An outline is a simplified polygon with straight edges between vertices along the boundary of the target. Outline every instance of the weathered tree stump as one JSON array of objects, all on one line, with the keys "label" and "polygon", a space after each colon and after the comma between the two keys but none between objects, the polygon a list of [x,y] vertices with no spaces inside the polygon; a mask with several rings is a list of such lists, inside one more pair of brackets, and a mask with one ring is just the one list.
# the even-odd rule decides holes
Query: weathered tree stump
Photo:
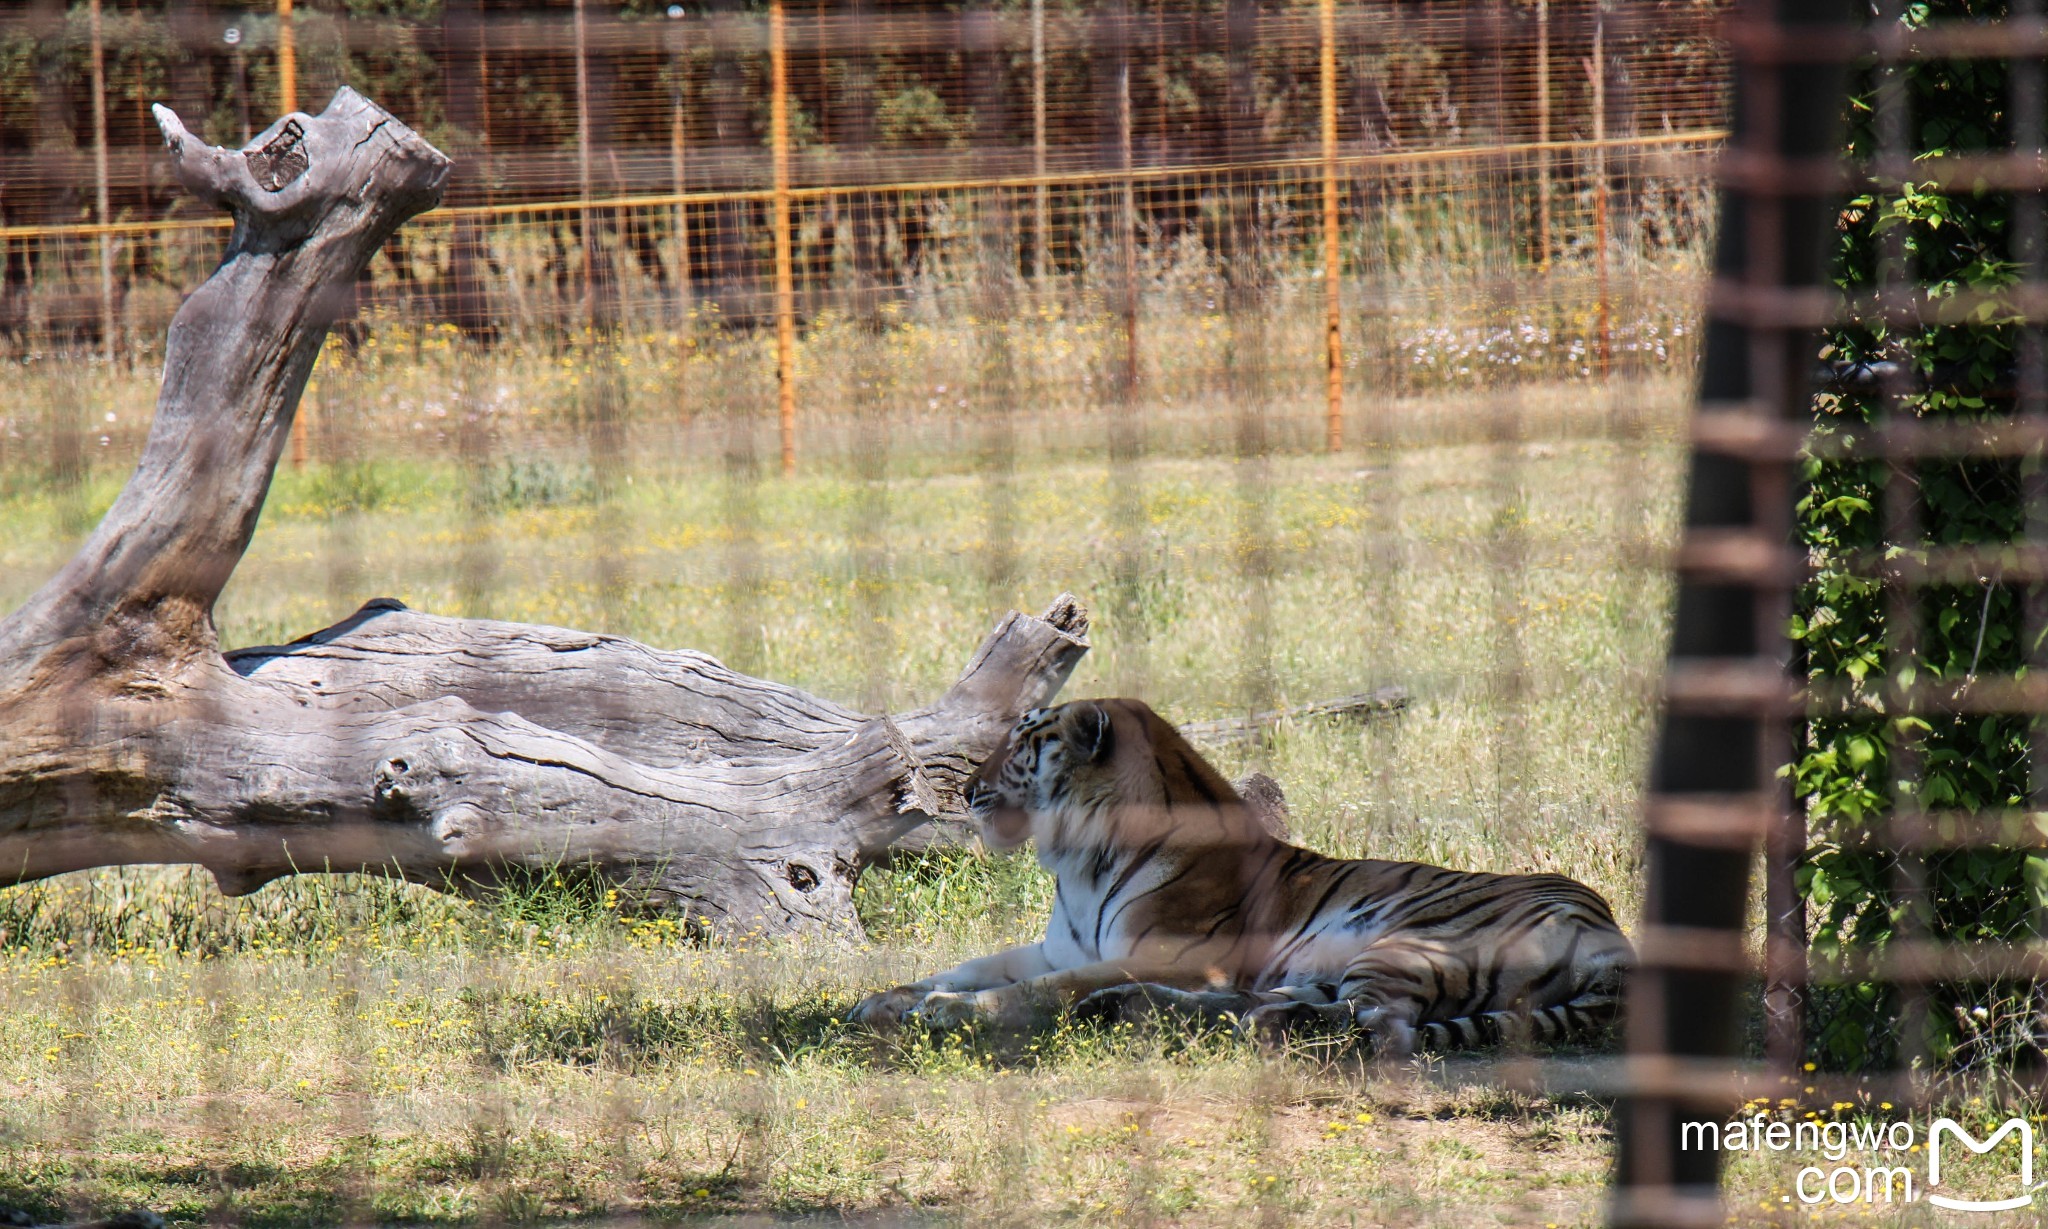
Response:
[{"label": "weathered tree stump", "polygon": [[173,320],[158,410],[137,471],[76,558],[0,626],[0,885],[108,864],[199,863],[232,895],[298,871],[372,870],[438,886],[492,884],[509,869],[585,864],[717,933],[859,932],[850,897],[859,871],[933,813],[959,809],[956,789],[1024,709],[1050,701],[1086,649],[1086,613],[1064,595],[1042,618],[1012,614],[984,642],[957,683],[929,707],[892,718],[860,714],[793,688],[743,676],[696,652],[664,652],[608,635],[432,616],[380,599],[336,626],[285,646],[220,652],[213,605],[249,542],[308,374],[360,271],[395,228],[438,201],[450,160],[383,110],[344,88],[320,115],[283,118],[240,152],[204,146],[165,107],[155,109],[181,183],[232,213],[236,223],[224,261]]}]

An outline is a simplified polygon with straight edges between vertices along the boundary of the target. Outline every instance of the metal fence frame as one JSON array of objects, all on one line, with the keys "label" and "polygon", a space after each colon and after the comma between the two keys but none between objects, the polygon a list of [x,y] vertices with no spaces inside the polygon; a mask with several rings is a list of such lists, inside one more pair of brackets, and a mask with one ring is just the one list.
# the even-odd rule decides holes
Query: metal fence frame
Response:
[{"label": "metal fence frame", "polygon": [[[1945,547],[1928,541],[1913,466],[1957,458],[2038,458],[2048,429],[2039,332],[2044,203],[2041,58],[2048,50],[2038,4],[2015,4],[2005,21],[1906,24],[1894,5],[1871,17],[1835,0],[1759,0],[1738,10],[1727,31],[1735,58],[1736,116],[1721,170],[1721,235],[1709,312],[1684,535],[1675,560],[1680,593],[1646,822],[1648,887],[1627,1035],[1613,1222],[1622,1226],[1723,1225],[1718,1152],[1681,1148],[1681,1120],[1724,1122],[1743,1098],[1800,1088],[1821,1104],[1857,1094],[1919,1108],[1942,1094],[1942,1079],[1920,1060],[1927,985],[2042,977],[2040,951],[2024,944],[1939,942],[1905,922],[1889,946],[1823,969],[1809,961],[1807,905],[1794,876],[1812,841],[1803,807],[1780,770],[1797,757],[1806,721],[1846,699],[1795,661],[1786,632],[1794,592],[1814,568],[1793,536],[1800,463],[1809,453],[1821,329],[1880,320],[1896,326],[1965,322],[1986,306],[2017,316],[2022,336],[2013,415],[1984,422],[1929,423],[1901,410],[1910,374],[1885,374],[1877,420],[1858,427],[1853,455],[1885,459],[1884,540],[1902,556],[1850,564],[1882,585],[1889,650],[1910,662],[1917,642],[1916,588],[1955,579],[2038,587],[2042,489],[2036,478],[2023,491],[2027,528],[2013,544]],[[1832,290],[1829,238],[1842,202],[1859,190],[1907,181],[2012,196],[2015,285],[1949,302],[1921,293],[1895,240],[1873,291],[1848,297]],[[2008,60],[2012,151],[1913,161],[1900,66],[1954,58]],[[1900,1068],[1845,1075],[1817,1074],[1805,1059],[1811,986],[1843,979],[1887,984],[1902,989]],[[1897,791],[1889,814],[1868,822],[1868,839],[1894,855],[1894,891],[1911,900],[1926,849],[2040,847],[2011,812],[1932,811],[1912,793]],[[1878,690],[1885,715],[2008,714],[2038,718],[2048,706],[2036,677],[2011,675],[1949,681],[1888,677]],[[1842,123],[1852,65],[1876,70],[1876,157],[1858,166],[1843,157]],[[1757,853],[1763,853],[1765,938],[1760,969],[1749,955],[1748,883]],[[1763,1060],[1745,1062],[1739,1005],[1760,979],[1764,1010]],[[2027,643],[2041,639],[2039,600],[2027,601]],[[1903,745],[1894,774],[1909,779],[1914,752]]]}]

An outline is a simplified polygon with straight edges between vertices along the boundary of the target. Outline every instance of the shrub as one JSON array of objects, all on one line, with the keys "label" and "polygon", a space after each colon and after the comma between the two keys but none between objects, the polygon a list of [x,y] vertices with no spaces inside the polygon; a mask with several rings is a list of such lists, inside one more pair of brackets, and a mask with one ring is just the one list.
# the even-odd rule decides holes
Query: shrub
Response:
[{"label": "shrub", "polygon": [[[2016,847],[1934,851],[1902,860],[1882,836],[1884,818],[1903,811],[1991,811],[2028,805],[2030,722],[2018,716],[1912,715],[1884,695],[1888,684],[1930,683],[1959,689],[1982,677],[2024,672],[2023,588],[1987,580],[1887,592],[1878,565],[1947,546],[2011,544],[2025,532],[2024,482],[2039,462],[2010,459],[1833,460],[1835,447],[1865,438],[1891,392],[1901,391],[1893,416],[1955,423],[2007,415],[2021,335],[2014,311],[1992,311],[1960,324],[1899,329],[1864,320],[1830,333],[1822,353],[1837,377],[1819,396],[1797,525],[1817,572],[1798,595],[1791,631],[1806,677],[1849,692],[1852,702],[1811,721],[1790,773],[1807,810],[1811,842],[1798,875],[1820,964],[1878,951],[1908,937],[1954,943],[2023,941],[2033,935],[2048,861]],[[1854,296],[1900,278],[1930,300],[2006,288],[2017,282],[2010,196],[1909,183],[1876,183],[1846,203],[1838,235],[1836,284]],[[2040,1047],[2025,986],[1959,979],[1930,988],[1920,1031],[1910,1033],[1900,992],[1874,982],[1816,987],[1807,1009],[1813,1057],[1827,1066],[1889,1065],[1921,1052],[1953,1069],[2003,1064]],[[1925,61],[1900,68],[1891,86],[1866,72],[1851,97],[1850,154],[1859,159],[1878,153],[1878,89],[1903,88],[1909,150],[1922,161],[2010,146],[2004,63]],[[1937,0],[1908,6],[1906,24],[2004,17],[1999,0]]]}]

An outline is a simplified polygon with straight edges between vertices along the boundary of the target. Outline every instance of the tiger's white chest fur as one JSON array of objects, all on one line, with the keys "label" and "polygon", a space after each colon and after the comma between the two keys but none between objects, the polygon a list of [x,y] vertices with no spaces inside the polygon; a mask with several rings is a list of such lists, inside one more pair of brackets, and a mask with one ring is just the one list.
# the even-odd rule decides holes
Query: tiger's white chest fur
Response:
[{"label": "tiger's white chest fur", "polygon": [[1056,893],[1042,949],[1055,967],[1065,967],[1131,956],[1133,936],[1118,905],[1154,888],[1171,876],[1171,867],[1164,865],[1131,868],[1124,860],[1104,858],[1094,852],[1074,852],[1040,857],[1040,863],[1056,877]]}]

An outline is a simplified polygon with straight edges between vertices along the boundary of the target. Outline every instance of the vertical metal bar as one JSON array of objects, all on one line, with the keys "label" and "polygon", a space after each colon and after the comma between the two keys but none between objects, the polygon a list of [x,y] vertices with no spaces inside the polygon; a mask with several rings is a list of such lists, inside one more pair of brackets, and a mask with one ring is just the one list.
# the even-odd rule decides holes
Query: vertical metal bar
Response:
[{"label": "vertical metal bar", "polygon": [[[1681,1148],[1682,1121],[1724,1121],[1735,1105],[1733,1090],[1713,1091],[1742,1053],[1739,1004],[1747,979],[1739,965],[1748,927],[1747,886],[1759,831],[1786,867],[1804,842],[1778,770],[1795,745],[1785,706],[1795,684],[1785,632],[1798,555],[1790,548],[1796,472],[1790,455],[1758,457],[1745,447],[1711,443],[1726,431],[1810,422],[1815,337],[1808,329],[1765,322],[1715,296],[1701,369],[1699,432],[1692,456],[1670,661],[1671,679],[1739,667],[1783,677],[1784,689],[1758,688],[1754,700],[1733,704],[1669,685],[1649,782],[1641,957],[1628,982],[1626,1024],[1630,1088],[1616,1108],[1618,1158],[1611,1224],[1626,1226],[1723,1225],[1716,1152]],[[1736,110],[1729,149],[1741,155],[1802,165],[1838,156],[1844,98],[1842,65],[1777,61],[1756,49],[1845,36],[1857,23],[1856,6],[1843,0],[1756,0],[1733,16]],[[1716,283],[1732,292],[1825,286],[1834,203],[1830,185],[1808,181],[1757,191],[1724,182],[1714,268]],[[1769,1023],[1773,1037],[1797,1039],[1796,1008],[1782,980],[1800,959],[1774,889],[1767,962],[1766,1010],[1794,1016],[1790,1031]],[[1754,545],[1761,566],[1732,565],[1697,547],[1733,539]],[[1687,815],[1713,815],[1728,827],[1672,820]]]},{"label": "vertical metal bar", "polygon": [[247,44],[246,34],[238,25],[230,27],[227,33],[232,36],[234,83],[241,141],[245,146],[252,138],[251,114],[246,67],[245,48]]},{"label": "vertical metal bar", "polygon": [[1238,700],[1246,713],[1268,710],[1276,705],[1271,616],[1275,558],[1272,543],[1270,438],[1267,418],[1269,394],[1267,224],[1260,212],[1262,190],[1278,181],[1256,167],[1268,151],[1257,95],[1257,59],[1261,47],[1257,0],[1228,0],[1224,7],[1225,120],[1227,244],[1224,299],[1226,338],[1224,388],[1233,412],[1233,555],[1238,564],[1242,621]]},{"label": "vertical metal bar", "polygon": [[771,115],[773,170],[773,214],[776,309],[776,349],[782,472],[787,476],[795,471],[795,420],[794,357],[795,345],[788,116],[788,80],[784,0],[770,0]]},{"label": "vertical metal bar", "polygon": [[[441,18],[441,37],[446,56],[442,77],[444,105],[455,156],[464,167],[476,164],[483,152],[478,143],[488,108],[487,83],[482,73],[483,58],[480,53],[485,25],[481,11],[482,0],[443,0]],[[443,298],[449,319],[468,340],[489,340],[497,333],[483,271],[489,262],[484,234],[485,218],[463,215],[451,227],[448,264],[443,283]],[[474,185],[449,204],[467,204],[478,195]],[[489,182],[488,173],[465,175],[464,182],[470,185]]]},{"label": "vertical metal bar", "polygon": [[280,115],[297,111],[297,84],[295,38],[293,24],[293,0],[276,0],[276,13],[278,25],[277,44]]},{"label": "vertical metal bar", "polygon": [[[1810,972],[1807,904],[1798,887],[1798,872],[1808,846],[1809,835],[1804,807],[1797,802],[1792,780],[1787,775],[1765,794],[1771,817],[1764,839],[1765,957],[1764,966],[1764,1054],[1766,1065],[1788,1080],[1799,1072],[1805,1052],[1807,986]],[[1759,635],[1775,634],[1790,616],[1792,604],[1789,592],[1755,601]],[[1796,754],[1794,731],[1768,726],[1763,734],[1766,752],[1789,764]],[[1777,490],[1792,490],[1792,475],[1788,466],[1765,467],[1753,466]]]},{"label": "vertical metal bar", "polygon": [[688,188],[684,102],[686,81],[683,55],[672,55],[672,67],[676,77],[672,95],[673,107],[671,130],[671,170],[673,190],[677,198],[674,208],[676,301],[675,306],[675,350],[676,372],[673,391],[679,429],[691,422],[693,405],[689,394],[693,376],[690,367],[697,330],[689,205],[684,198]]},{"label": "vertical metal bar", "polygon": [[1322,152],[1322,215],[1325,294],[1327,411],[1326,446],[1330,452],[1341,451],[1343,440],[1343,359],[1341,329],[1341,250],[1339,225],[1337,92],[1335,0],[1320,0],[1320,49]]},{"label": "vertical metal bar", "polygon": [[585,0],[573,0],[572,15],[574,66],[577,105],[578,175],[578,200],[587,208],[590,196],[591,171],[590,166],[590,122],[587,32]]},{"label": "vertical metal bar", "polygon": [[[844,111],[842,130],[851,157],[841,178],[862,186],[843,201],[850,215],[852,267],[852,317],[864,341],[881,332],[882,266],[885,224],[882,197],[870,187],[882,176],[874,151],[879,143],[876,116],[876,61],[869,31],[869,5],[867,0],[849,0],[846,8],[851,30],[843,55],[843,86],[838,95]],[[862,371],[857,382],[856,397],[866,397],[872,390],[869,373]],[[878,345],[862,350],[865,355],[880,353]]]},{"label": "vertical metal bar", "polygon": [[[1389,337],[1391,291],[1389,233],[1390,172],[1382,165],[1365,170],[1356,185],[1357,281],[1361,390],[1359,486],[1364,542],[1356,589],[1366,680],[1375,686],[1394,681],[1407,665],[1402,646],[1407,643],[1407,598],[1412,586],[1405,584],[1402,506],[1404,451],[1398,448],[1396,398],[1400,385]],[[1381,817],[1401,815],[1404,764],[1400,722],[1373,722],[1368,730],[1372,790],[1364,833],[1380,831]]]},{"label": "vertical metal bar", "polygon": [[1050,226],[1049,188],[1045,181],[1047,174],[1046,73],[1044,0],[1032,0],[1031,19],[1031,50],[1033,106],[1034,244],[1034,281],[1042,285],[1047,275]]},{"label": "vertical metal bar", "polygon": [[[296,111],[296,57],[292,17],[294,0],[276,0],[278,37],[279,113],[286,114]],[[294,469],[303,468],[307,458],[308,421],[314,404],[309,386],[295,412],[290,438],[290,463]]]},{"label": "vertical metal bar", "polygon": [[[2042,164],[2048,131],[2044,131],[2044,101],[2048,101],[2048,87],[2041,58],[2025,57],[2011,63],[2007,112],[2012,118],[2014,152],[2038,167]],[[2014,419],[2039,427],[2048,408],[2048,360],[2038,314],[2020,324]],[[2013,256],[2019,267],[2020,285],[2039,285],[2044,271],[2044,246],[2048,246],[2048,207],[2039,184],[2017,194],[2013,206]],[[2022,599],[2022,642],[2026,647],[2024,660],[2030,673],[2048,668],[2048,587],[2037,584],[2026,587]],[[2048,477],[2036,465],[2023,477],[2021,540],[2033,547],[2048,539]],[[2039,812],[2048,800],[2048,746],[2048,722],[2037,715],[2030,720],[2028,747],[2030,762],[2027,794],[2029,809]],[[2036,981],[2032,988],[2033,1029],[2038,1037],[2048,1028],[2048,984]],[[2048,934],[2048,910],[2037,895],[2030,919],[2031,936],[2036,942]],[[2011,15],[2014,20],[2039,21],[2043,7],[2041,0],[2014,0]]]},{"label": "vertical metal bar", "polygon": [[[96,219],[103,226],[110,225],[109,178],[106,115],[104,50],[101,0],[90,0],[89,13],[92,103],[96,200]],[[115,349],[115,322],[112,235],[103,231],[97,238],[100,273],[100,306],[102,351],[107,364],[112,365]]]},{"label": "vertical metal bar", "polygon": [[[675,231],[677,296],[677,317],[679,337],[686,338],[690,331],[693,294],[688,205],[683,199],[687,192],[686,137],[682,56],[675,56],[672,62],[678,78],[672,93],[672,110],[670,140],[672,189],[677,198],[673,223]],[[678,354],[679,375],[688,357],[686,350]]]},{"label": "vertical metal bar", "polygon": [[1143,459],[1146,423],[1136,395],[1136,283],[1133,184],[1129,175],[1131,168],[1129,65],[1130,16],[1125,0],[1108,0],[1095,17],[1095,37],[1089,47],[1096,71],[1096,96],[1107,109],[1097,111],[1098,158],[1119,173],[1109,186],[1112,194],[1110,224],[1117,250],[1107,306],[1122,337],[1108,339],[1113,350],[1105,350],[1104,407],[1109,416],[1108,432],[1110,515],[1115,545],[1113,597],[1109,614],[1115,625],[1130,628],[1117,645],[1115,678],[1118,694],[1143,694],[1149,680],[1149,655],[1140,592],[1142,535],[1145,523]]},{"label": "vertical metal bar", "polygon": [[1536,0],[1537,41],[1535,54],[1537,141],[1540,147],[1537,156],[1538,186],[1538,268],[1546,273],[1549,269],[1552,249],[1552,154],[1548,147],[1552,132],[1549,8],[1548,0]]},{"label": "vertical metal bar", "polygon": [[204,115],[210,113],[218,101],[214,92],[212,55],[221,32],[212,13],[209,0],[173,0],[166,13],[169,40],[168,89],[169,100],[180,115]]},{"label": "vertical metal bar", "polygon": [[[670,142],[672,189],[678,199],[674,207],[677,345],[677,394],[682,421],[688,421],[689,407],[685,394],[691,350],[688,343],[694,331],[695,304],[689,205],[682,199],[688,191],[687,133],[685,103],[689,84],[688,53],[690,39],[686,29],[669,34],[669,60],[673,77],[671,94],[672,108]],[[670,9],[670,16],[681,20],[683,15],[679,9]]]},{"label": "vertical metal bar", "polygon": [[[1531,842],[1527,816],[1532,814],[1529,649],[1524,620],[1528,602],[1528,568],[1532,534],[1525,468],[1525,424],[1522,386],[1512,382],[1491,392],[1484,415],[1494,509],[1486,543],[1491,641],[1486,681],[1495,829],[1511,848]],[[1512,241],[1491,246],[1482,258],[1490,268],[1479,293],[1483,321],[1504,323],[1519,320],[1520,252]],[[1490,232],[1510,237],[1514,232],[1513,161],[1495,152],[1477,164],[1490,185],[1479,201]],[[1509,46],[1489,49],[1482,62],[1491,87],[1474,99],[1487,107],[1481,122],[1497,133],[1507,133],[1510,121],[1509,74],[1518,57]],[[1489,0],[1480,11],[1506,29],[1512,0]]]},{"label": "vertical metal bar", "polygon": [[[64,1126],[62,1145],[82,1156],[92,1156],[97,1142],[99,1123],[93,1077],[102,1060],[93,1039],[100,1031],[96,1018],[100,989],[93,963],[66,966],[61,973],[59,1010],[66,1025],[63,1031],[67,1036],[59,1042],[63,1061],[56,1076],[63,1086]],[[89,1217],[88,1206],[78,1190],[67,1202],[72,1216]]]},{"label": "vertical metal bar", "polygon": [[[1809,951],[1806,904],[1796,878],[1809,841],[1806,817],[1788,776],[1758,781],[1758,796],[1769,818],[1764,840],[1765,951],[1764,990],[1765,1062],[1785,1080],[1797,1079],[1804,1059]],[[1838,193],[1807,184],[1782,197],[1755,192],[1723,195],[1724,216],[1740,205],[1743,232],[1717,247],[1716,278],[1737,277],[1752,285],[1823,286],[1831,271],[1831,249],[1823,240],[1837,226]],[[1738,70],[1738,127],[1749,150],[1794,158],[1841,158],[1847,102],[1847,66],[1764,62]],[[1807,425],[1813,418],[1812,368],[1819,340],[1810,330],[1764,327],[1726,320],[1708,333],[1702,361],[1702,410],[1716,400],[1738,409],[1743,398],[1755,398],[1763,411]],[[1709,463],[1739,477],[1748,499],[1748,519],[1776,542],[1791,543],[1801,482],[1793,457],[1748,462],[1745,474],[1727,457],[1695,457],[1695,475],[1706,474]],[[1749,593],[1748,646],[1753,655],[1799,669],[1784,632],[1793,613],[1792,586],[1782,581],[1768,588],[1756,584]],[[1852,29],[1868,11],[1855,0],[1777,0],[1762,11],[1780,37],[1796,37],[1803,28]],[[1803,722],[1766,719],[1756,723],[1762,773],[1793,761],[1804,732]]]},{"label": "vertical metal bar", "polygon": [[1592,51],[1588,69],[1592,90],[1592,116],[1594,176],[1595,245],[1597,294],[1595,353],[1597,374],[1603,381],[1609,376],[1611,364],[1611,311],[1609,253],[1609,192],[1606,142],[1606,71],[1604,29],[1604,10],[1599,0],[1595,0]]},{"label": "vertical metal bar", "polygon": [[[892,399],[886,391],[892,374],[877,257],[884,242],[877,195],[863,193],[855,210],[856,269],[849,315],[855,326],[852,332],[851,451],[856,484],[850,517],[844,529],[855,572],[853,605],[858,625],[880,635],[883,644],[894,644],[893,564],[889,540]],[[844,97],[849,112],[844,130],[863,184],[877,179],[874,155],[878,135],[875,112],[875,68],[869,3],[861,2],[847,6],[852,30],[844,48],[852,67]],[[858,703],[868,711],[885,712],[894,706],[895,657],[887,652],[868,653]],[[985,107],[977,118],[989,118]]]},{"label": "vertical metal bar", "polygon": [[1140,305],[1136,254],[1136,221],[1133,144],[1133,103],[1130,61],[1130,18],[1127,10],[1121,3],[1113,13],[1118,29],[1115,109],[1118,127],[1118,215],[1119,277],[1123,337],[1125,345],[1123,385],[1128,397],[1135,398],[1141,367],[1138,317]]},{"label": "vertical metal bar", "polygon": [[595,267],[596,243],[591,227],[591,126],[585,0],[573,0],[573,36],[577,106],[578,231],[582,237],[583,257],[583,324],[587,330],[595,324],[597,287]]},{"label": "vertical metal bar", "polygon": [[1168,44],[1165,26],[1165,12],[1173,0],[1157,0],[1154,9],[1154,35],[1153,44],[1156,78],[1155,100],[1157,144],[1151,155],[1151,165],[1161,167],[1170,165],[1172,160],[1169,147],[1169,97]]},{"label": "vertical metal bar", "polygon": [[[498,440],[496,420],[485,408],[480,391],[489,384],[490,358],[467,343],[493,337],[494,327],[479,267],[487,264],[481,218],[460,216],[451,227],[444,302],[461,338],[449,353],[452,402],[460,411],[454,427],[456,451],[466,492],[457,559],[456,590],[460,615],[488,619],[497,613],[495,598],[503,554],[496,532],[500,522],[493,512],[493,487],[498,475],[494,455]],[[444,0],[441,11],[441,36],[446,55],[442,77],[444,103],[455,158],[466,165],[474,156],[487,96],[477,51],[484,26],[480,0]],[[302,401],[295,436],[304,425],[310,397]]]},{"label": "vertical metal bar", "polygon": [[[1016,445],[1014,417],[1017,389],[1014,334],[1016,310],[1015,284],[1018,268],[1017,232],[1012,205],[1013,189],[998,184],[981,188],[976,214],[978,238],[975,308],[980,365],[976,399],[982,420],[980,464],[986,525],[985,580],[990,614],[1000,615],[1015,601],[1019,570],[1015,546],[1016,506],[1014,483]],[[1007,68],[1009,47],[1004,44],[994,0],[986,0],[969,14],[967,26],[974,51],[974,99],[978,154],[984,180],[1001,176],[1011,115]]]},{"label": "vertical metal bar", "polygon": [[[485,11],[490,0],[474,0],[478,19],[474,40],[478,94],[477,120],[479,149],[487,164],[492,147],[490,116],[490,98],[489,19]],[[489,204],[492,194],[491,182],[496,176],[488,173],[483,176],[484,199]]]},{"label": "vertical metal bar", "polygon": [[[1921,496],[1922,458],[1910,454],[1892,459],[1878,488],[1878,518],[1886,546],[1911,552],[1928,544]],[[1913,146],[1910,89],[1911,64],[1879,53],[1872,122],[1877,157],[1888,165],[1903,165],[1910,159]],[[1909,943],[1933,937],[1927,924],[1935,918],[1926,861],[1917,849],[1893,847],[1890,877],[1894,917],[1893,942]],[[1902,721],[1889,756],[1890,817],[1894,831],[1924,830],[1927,806],[1919,788],[1926,764],[1919,727]],[[1894,679],[1921,667],[1920,592],[1893,577],[1884,581],[1880,616],[1885,630],[1884,669]],[[1924,1070],[1930,1059],[1930,985],[1916,978],[1899,985],[1897,1065],[1904,1070]],[[1885,229],[1877,239],[1876,292],[1882,295],[1910,292],[1914,270],[1904,226]],[[1913,383],[1902,362],[1881,380],[1873,418],[1882,428],[1918,416],[1906,403]],[[1880,0],[1872,17],[1879,28],[1902,28],[1905,22],[1905,0]],[[1922,717],[1910,693],[1887,709],[1903,717]]]}]

